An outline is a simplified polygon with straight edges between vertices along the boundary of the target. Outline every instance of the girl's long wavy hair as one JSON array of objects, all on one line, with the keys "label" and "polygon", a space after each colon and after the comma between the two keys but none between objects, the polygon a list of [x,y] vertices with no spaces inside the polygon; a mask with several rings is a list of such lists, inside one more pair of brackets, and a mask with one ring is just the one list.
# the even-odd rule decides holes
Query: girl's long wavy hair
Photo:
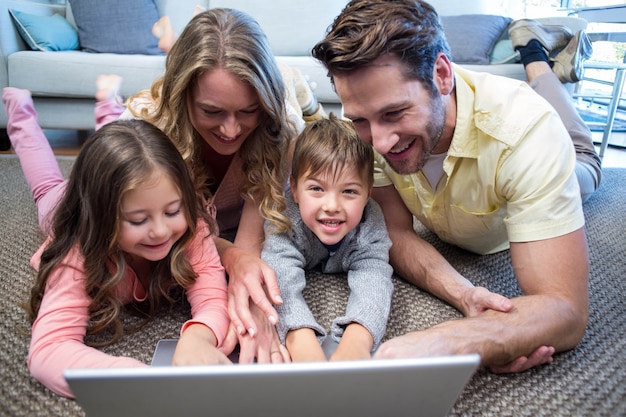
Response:
[{"label": "girl's long wavy hair", "polygon": [[198,187],[208,194],[207,186],[213,179],[211,168],[203,162],[201,149],[204,139],[193,127],[189,115],[190,94],[199,77],[218,68],[222,68],[252,86],[257,92],[262,112],[260,124],[245,141],[239,151],[247,184],[241,191],[242,197],[257,202],[263,217],[274,223],[284,223],[288,221],[281,213],[284,209],[284,190],[288,164],[284,161],[290,141],[296,136],[296,129],[287,119],[285,88],[281,75],[266,37],[258,23],[242,11],[216,7],[200,13],[189,22],[167,56],[164,75],[151,86],[150,95],[156,103],[156,107],[152,113],[145,108],[140,117],[160,126],[175,144],[192,170]]},{"label": "girl's long wavy hair", "polygon": [[206,213],[202,198],[197,192],[188,168],[173,144],[163,132],[148,122],[137,120],[115,121],[104,126],[85,142],[73,165],[65,193],[55,210],[51,228],[51,240],[42,255],[39,271],[26,308],[32,322],[37,316],[48,281],[54,270],[61,266],[72,250],[77,249],[84,266],[86,294],[92,299],[89,307],[90,323],[86,334],[96,334],[106,330],[113,331],[109,339],[93,345],[105,345],[118,341],[124,331],[119,315],[123,306],[116,293],[128,267],[124,252],[117,246],[120,237],[122,197],[129,191],[142,188],[158,171],[175,183],[181,195],[181,207],[188,225],[187,231],[174,245],[166,258],[151,263],[150,280],[147,301],[139,308],[146,316],[145,323],[155,314],[163,300],[173,303],[176,297],[171,292],[173,282],[182,291],[195,281],[196,276],[184,252],[196,232],[199,217],[205,219],[212,234],[216,226]]}]

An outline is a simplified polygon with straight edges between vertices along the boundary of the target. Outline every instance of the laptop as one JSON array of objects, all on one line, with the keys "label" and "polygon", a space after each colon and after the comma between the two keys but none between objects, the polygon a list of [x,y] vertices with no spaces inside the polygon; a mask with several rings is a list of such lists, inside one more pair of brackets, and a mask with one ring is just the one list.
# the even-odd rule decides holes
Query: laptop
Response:
[{"label": "laptop", "polygon": [[446,416],[460,394],[480,363],[480,355],[466,355],[403,359],[276,364],[244,364],[177,367],[167,366],[165,351],[173,351],[175,340],[158,342],[153,366],[143,368],[67,369],[64,376],[87,417],[164,416],[270,416],[274,417],[339,416]]}]

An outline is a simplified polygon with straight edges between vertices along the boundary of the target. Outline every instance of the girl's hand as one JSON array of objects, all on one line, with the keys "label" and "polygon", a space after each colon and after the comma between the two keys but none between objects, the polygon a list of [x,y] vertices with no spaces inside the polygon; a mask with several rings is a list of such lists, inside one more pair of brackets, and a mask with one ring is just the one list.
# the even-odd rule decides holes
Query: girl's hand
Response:
[{"label": "girl's hand", "polygon": [[189,326],[183,333],[178,341],[171,365],[179,366],[221,364],[229,364],[233,363],[216,347],[217,340],[212,330],[205,325],[197,323]]}]

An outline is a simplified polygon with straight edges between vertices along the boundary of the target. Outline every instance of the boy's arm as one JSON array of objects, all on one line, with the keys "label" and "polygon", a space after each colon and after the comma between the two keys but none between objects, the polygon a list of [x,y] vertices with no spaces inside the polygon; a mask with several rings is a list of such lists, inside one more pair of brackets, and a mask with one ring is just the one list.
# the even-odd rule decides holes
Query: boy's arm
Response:
[{"label": "boy's arm", "polygon": [[352,323],[347,326],[336,350],[329,359],[332,360],[349,360],[370,359],[374,341],[373,337],[367,329],[358,323]]},{"label": "boy's arm", "polygon": [[390,312],[393,290],[392,276],[393,271],[389,261],[389,251],[391,243],[386,230],[382,212],[376,203],[372,202],[367,207],[364,216],[364,220],[354,237],[345,248],[346,252],[333,255],[335,256],[344,255],[343,267],[347,272],[347,276],[350,293],[344,316],[336,318],[331,325],[331,331],[335,339],[343,338],[348,326],[357,323],[366,330],[373,339],[373,349],[378,348],[385,334],[388,318]]},{"label": "boy's arm", "polygon": [[307,328],[300,328],[288,332],[286,339],[286,346],[293,362],[302,362],[325,361],[326,357],[313,329]]}]

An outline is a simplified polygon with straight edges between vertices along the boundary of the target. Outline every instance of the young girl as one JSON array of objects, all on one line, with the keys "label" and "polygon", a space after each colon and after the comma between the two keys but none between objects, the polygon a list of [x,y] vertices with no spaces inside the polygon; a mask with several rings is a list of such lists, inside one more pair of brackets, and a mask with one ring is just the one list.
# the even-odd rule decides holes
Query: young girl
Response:
[{"label": "young girl", "polygon": [[[291,227],[266,223],[267,235],[262,254],[263,260],[276,271],[283,302],[277,309],[279,314],[278,333],[294,361],[313,361],[327,359],[320,342],[336,348],[330,360],[367,359],[379,345],[385,333],[391,302],[393,287],[391,280],[392,269],[388,262],[391,244],[380,207],[370,197],[373,181],[373,152],[371,147],[360,140],[350,122],[337,119],[331,114],[329,119],[322,119],[307,126],[297,139],[293,161],[285,216],[290,219]],[[332,339],[328,342],[326,331],[315,319],[301,293],[306,285],[306,271],[320,266],[324,273],[347,273],[350,294],[345,314],[333,320],[330,331]]]},{"label": "young girl", "polygon": [[132,358],[111,356],[84,344],[85,336],[91,334],[112,334],[104,344],[113,343],[123,335],[120,312],[124,305],[134,305],[152,318],[162,303],[177,303],[184,292],[190,304],[193,318],[183,325],[173,364],[229,363],[227,357],[217,349],[224,339],[229,325],[225,274],[211,236],[214,230],[213,220],[209,218],[186,165],[173,144],[163,132],[147,122],[136,120],[114,122],[103,127],[85,142],[74,164],[69,180],[64,180],[50,146],[38,125],[29,91],[5,87],[3,97],[8,120],[7,130],[38,208],[40,225],[49,238],[30,261],[39,271],[26,309],[33,323],[28,365],[32,375],[54,392],[67,397],[73,396],[63,377],[63,370],[70,368],[147,366]]}]

